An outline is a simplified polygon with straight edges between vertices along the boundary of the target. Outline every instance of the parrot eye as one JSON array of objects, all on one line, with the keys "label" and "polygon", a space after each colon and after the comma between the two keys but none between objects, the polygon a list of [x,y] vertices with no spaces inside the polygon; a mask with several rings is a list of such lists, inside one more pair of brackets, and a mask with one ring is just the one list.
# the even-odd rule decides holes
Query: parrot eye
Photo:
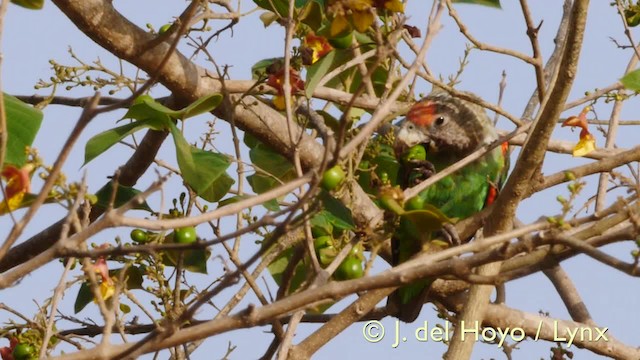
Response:
[{"label": "parrot eye", "polygon": [[446,119],[442,116],[438,117],[435,121],[435,124],[436,126],[440,126],[444,124],[445,120]]}]

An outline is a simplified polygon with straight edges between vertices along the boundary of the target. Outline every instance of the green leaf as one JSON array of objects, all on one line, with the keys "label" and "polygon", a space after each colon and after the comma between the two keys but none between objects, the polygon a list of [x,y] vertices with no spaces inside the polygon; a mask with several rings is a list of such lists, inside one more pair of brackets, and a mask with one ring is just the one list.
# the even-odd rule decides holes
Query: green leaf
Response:
[{"label": "green leaf", "polygon": [[130,118],[139,120],[154,119],[158,119],[162,120],[166,117],[183,120],[203,113],[209,112],[217,107],[222,102],[222,94],[215,93],[199,98],[188,106],[180,110],[173,110],[159,103],[149,96],[139,98],[141,100],[130,107],[129,111],[125,114],[124,118]]},{"label": "green leaf", "polygon": [[[268,269],[277,285],[281,286],[284,279],[285,272],[293,256],[295,247],[290,247],[282,252],[268,267]],[[296,291],[304,281],[306,279],[310,264],[306,264],[304,260],[300,260],[297,264],[294,271],[293,277],[287,290],[286,294],[290,294]]]},{"label": "green leaf", "polygon": [[11,3],[15,4],[22,7],[29,9],[36,10],[42,9],[44,4],[44,0],[11,0]]},{"label": "green leaf", "polygon": [[[317,33],[322,25],[322,21],[325,17],[324,16],[324,0],[321,5],[318,1],[311,1],[305,0],[306,5],[302,10],[298,19],[303,23],[307,25]],[[298,6],[299,8],[302,6]]]},{"label": "green leaf", "polygon": [[620,79],[621,82],[626,89],[634,91],[640,91],[640,69],[636,69],[636,70],[630,72]]},{"label": "green leaf", "polygon": [[43,116],[42,112],[38,109],[26,104],[18,99],[5,93],[3,94],[7,123],[7,130],[8,136],[5,157],[5,162],[20,167],[25,164],[26,158],[25,148],[31,146],[37,134],[41,124]]},{"label": "green leaf", "polygon": [[260,143],[251,149],[250,150],[249,155],[252,162],[261,169],[268,172],[277,178],[285,182],[296,178],[295,169],[288,159],[279,154],[263,143]]},{"label": "green leaf", "polygon": [[[275,187],[279,184],[277,180],[272,177],[262,174],[254,174],[247,177],[247,180],[255,193],[260,194],[265,192]],[[276,211],[281,210],[276,199],[272,199],[262,204],[265,208],[271,211]]]},{"label": "green leaf", "polygon": [[263,79],[267,77],[267,68],[268,68],[275,63],[284,63],[284,58],[279,57],[277,58],[269,58],[261,60],[256,63],[252,66],[251,71],[252,79],[255,80]]},{"label": "green leaf", "polygon": [[451,2],[456,3],[464,3],[480,5],[496,8],[501,8],[500,0],[454,0]]},{"label": "green leaf", "polygon": [[[188,144],[186,140],[175,124],[171,123],[170,128],[175,143],[177,160],[184,180],[199,196],[206,196],[210,198],[215,198],[211,192],[210,187],[223,175],[230,164],[228,157],[222,154],[202,150]],[[228,179],[221,181],[223,186],[230,185]],[[220,188],[214,190],[220,191]]]},{"label": "green leaf", "polygon": [[[252,136],[245,134],[244,142],[250,149],[249,155],[252,162],[258,168],[268,172],[271,174],[265,174],[261,172],[256,173],[247,177],[249,183],[255,193],[260,194],[272,189],[280,185],[280,181],[285,182],[296,178],[296,174],[293,165],[285,158]],[[276,211],[280,209],[276,198],[262,204],[269,210]]]},{"label": "green leaf", "polygon": [[329,220],[328,215],[327,217],[327,212],[323,210],[313,216],[310,220],[310,224],[312,228],[312,232],[315,239],[317,233],[318,236],[328,235],[332,235],[333,231],[333,226]]},{"label": "green leaf", "polygon": [[207,274],[207,261],[211,254],[211,251],[208,249],[197,249],[195,250],[191,250],[185,251],[185,254],[183,262],[183,266],[185,270],[196,273]]},{"label": "green leaf", "polygon": [[424,209],[420,210],[405,211],[401,216],[413,223],[418,233],[425,234],[440,230],[444,223],[451,223],[453,219],[450,219],[437,208],[429,204],[425,204]]},{"label": "green leaf", "polygon": [[210,202],[216,202],[226,195],[232,186],[236,181],[224,172],[217,180],[212,183],[210,187],[201,194],[199,194],[202,198]]},{"label": "green leaf", "polygon": [[[126,273],[124,277],[126,280],[126,289],[130,290],[135,289],[143,289],[142,282],[143,284],[143,277],[144,271],[139,267],[135,266],[131,266],[127,268]],[[124,268],[115,269],[109,270],[109,276],[113,278],[120,279],[120,273]]]},{"label": "green leaf", "polygon": [[276,13],[283,17],[287,17],[288,11],[288,0],[253,0],[255,4],[262,8]]},{"label": "green leaf", "polygon": [[130,107],[127,112],[123,117],[123,119],[129,118],[130,119],[140,120],[155,119],[160,119],[164,120],[173,116],[174,118],[181,112],[170,109],[159,103],[149,96],[145,95],[138,98],[136,102],[132,105]]},{"label": "green leaf", "polygon": [[220,207],[239,202],[240,201],[250,198],[250,196],[248,195],[236,195],[232,196],[219,202],[218,205]]},{"label": "green leaf", "polygon": [[336,228],[344,230],[351,230],[355,229],[355,223],[354,223],[351,211],[341,202],[333,197],[330,193],[324,190],[320,190],[319,198],[323,205],[324,209],[324,213],[328,221]]},{"label": "green leaf", "polygon": [[305,84],[305,94],[307,98],[311,98],[315,89],[321,80],[327,73],[331,68],[333,63],[336,56],[336,51],[332,51],[327,54],[324,57],[308,68],[307,73]]},{"label": "green leaf", "polygon": [[[118,184],[113,206],[115,208],[122,206],[137,195],[142,192],[132,187],[128,187]],[[103,208],[107,208],[112,197],[113,186],[113,182],[109,181],[95,194],[98,200],[96,205]],[[134,209],[152,211],[146,201],[135,206]]]},{"label": "green leaf", "polygon": [[[183,261],[182,266],[185,270],[196,273],[207,274],[207,260],[211,255],[211,251],[207,248],[202,249],[184,250],[183,251],[177,250],[170,250],[163,253],[163,263],[167,266],[176,267],[180,254],[183,253]],[[165,237],[165,242],[173,243],[173,232]]]},{"label": "green leaf", "polygon": [[216,108],[220,104],[222,100],[222,95],[217,93],[205,96],[204,96],[195,101],[181,111],[181,119],[185,119],[201,114],[209,112]]},{"label": "green leaf", "polygon": [[87,282],[83,282],[80,287],[74,305],[74,313],[78,313],[84,309],[89,303],[93,301],[93,294]]},{"label": "green leaf", "polygon": [[278,16],[274,13],[270,11],[266,11],[259,16],[259,17],[262,22],[264,27],[266,28],[276,21],[277,19],[278,21]]},{"label": "green leaf", "polygon": [[85,165],[117,143],[127,136],[135,132],[145,128],[151,128],[155,130],[163,130],[170,122],[170,118],[160,115],[159,117],[153,118],[148,118],[111,129],[105,131],[92,137],[85,145],[85,156],[84,165]]},{"label": "green leaf", "polygon": [[131,309],[129,306],[123,303],[121,303],[120,302],[119,307],[122,313],[126,314],[130,313]]}]

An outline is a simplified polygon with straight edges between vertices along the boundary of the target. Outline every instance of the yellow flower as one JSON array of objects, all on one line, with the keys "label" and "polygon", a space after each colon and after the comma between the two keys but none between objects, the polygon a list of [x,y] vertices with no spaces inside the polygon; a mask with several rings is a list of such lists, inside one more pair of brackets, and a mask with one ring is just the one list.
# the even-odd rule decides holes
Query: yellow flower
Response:
[{"label": "yellow flower", "polygon": [[346,18],[343,14],[339,14],[334,17],[334,18],[331,24],[330,33],[331,37],[334,37],[341,34],[349,29],[350,25]]},{"label": "yellow flower", "polygon": [[[107,300],[115,294],[115,286],[113,280],[109,277],[109,281],[104,281],[100,283],[99,288],[101,298],[106,301]],[[93,302],[97,302],[96,298]]]},{"label": "yellow flower", "polygon": [[562,127],[568,126],[573,127],[577,127],[581,128],[580,136],[579,141],[573,149],[573,157],[581,157],[586,155],[595,150],[595,139],[588,129],[588,125],[586,117],[587,113],[591,111],[591,107],[587,105],[581,112],[578,116],[570,116],[567,120],[563,122]]},{"label": "yellow flower", "polygon": [[384,8],[390,11],[395,12],[404,13],[404,4],[399,0],[388,0],[384,2]]},{"label": "yellow flower", "polygon": [[354,11],[368,11],[372,8],[373,4],[373,0],[348,0],[347,5],[347,7]]},{"label": "yellow flower", "polygon": [[273,99],[273,103],[277,110],[285,110],[286,106],[286,103],[284,95],[276,95]]},{"label": "yellow flower", "polygon": [[581,157],[586,155],[595,150],[596,146],[595,145],[595,138],[589,133],[587,132],[583,134],[582,133],[579,141],[573,149],[573,157]]},{"label": "yellow flower", "polygon": [[360,32],[364,32],[374,23],[375,19],[374,14],[369,10],[365,10],[363,11],[354,11],[352,15],[353,23],[356,30]]}]

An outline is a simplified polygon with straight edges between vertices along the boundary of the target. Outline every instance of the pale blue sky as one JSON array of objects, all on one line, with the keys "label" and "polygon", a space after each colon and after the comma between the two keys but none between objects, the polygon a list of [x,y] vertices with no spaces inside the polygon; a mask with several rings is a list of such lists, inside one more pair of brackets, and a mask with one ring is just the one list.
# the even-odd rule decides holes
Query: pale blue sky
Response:
[{"label": "pale blue sky", "polygon": [[[30,11],[10,5],[3,37],[2,83],[4,91],[13,94],[32,94],[34,84],[41,78],[51,77],[49,58],[64,64],[73,64],[66,50],[70,45],[79,57],[88,63],[99,57],[104,64],[116,68],[116,59],[81,34],[75,27],[50,1],[42,11]],[[594,319],[601,326],[608,326],[612,335],[632,346],[640,344],[635,325],[640,321],[637,305],[640,289],[633,279],[581,255],[562,264],[574,281]],[[570,99],[581,97],[584,92],[609,85],[621,76],[631,55],[630,51],[617,49],[608,37],[627,43],[619,17],[608,1],[592,1],[578,75]],[[474,92],[491,102],[496,102],[501,71],[506,70],[508,83],[503,105],[507,111],[519,116],[535,85],[533,70],[530,66],[503,56],[474,51],[458,88]],[[231,64],[230,73],[234,79],[250,79],[250,66],[260,59],[282,55],[283,29],[276,25],[265,30],[258,19],[259,13],[253,13],[234,28],[233,37],[226,31],[209,49],[219,64]],[[503,1],[504,10],[465,5],[457,6],[459,13],[474,35],[480,40],[530,53],[530,45],[517,1]],[[386,339],[376,344],[367,343],[362,336],[362,324],[355,324],[323,348],[315,358],[322,359],[355,357],[379,359],[397,356],[407,359],[439,358],[445,346],[433,342],[419,343],[410,340],[396,349],[392,349],[393,338]],[[91,191],[96,191],[131,152],[128,148],[116,147],[82,169],[83,145],[90,136],[113,126],[123,113],[117,112],[95,119],[88,127],[64,169],[70,180],[79,180],[85,170]],[[547,311],[554,317],[569,319],[569,315],[546,277],[534,275],[507,284],[507,305],[529,312]],[[240,330],[216,336],[194,353],[193,359],[220,358],[225,354],[228,341],[239,347],[231,354],[231,359],[251,359],[262,355],[272,338],[264,329]],[[36,308],[32,298],[40,301],[49,296],[62,270],[61,264],[55,262],[36,271],[15,287],[1,292],[0,301],[28,314],[33,314]],[[47,163],[52,163],[66,136],[78,117],[79,110],[50,105],[46,110],[42,128],[35,143]],[[455,72],[466,42],[451,19],[444,15],[444,27],[433,43],[427,58],[431,69],[444,77]],[[155,0],[117,1],[114,5],[140,27],[150,22],[157,28],[179,14],[185,5],[182,1]],[[540,41],[545,59],[553,49],[553,39],[561,12],[561,2],[547,0],[530,3],[536,21],[545,20],[540,32]],[[518,214],[523,221],[532,222],[541,216],[558,213],[560,206],[554,199],[557,194],[567,195],[566,187],[560,186],[547,193],[535,196],[522,204]],[[516,359],[548,358],[552,343],[527,341],[514,353]],[[423,29],[431,2],[413,0],[407,9],[409,23]],[[40,213],[22,238],[26,238],[59,218],[61,211],[50,205]],[[587,162],[567,155],[555,155],[548,158],[543,169],[546,174]],[[472,358],[504,358],[494,346],[478,344]],[[188,140],[195,141],[204,128],[205,116],[190,121],[187,131]],[[628,128],[621,131],[619,145],[626,147],[636,144],[640,130]],[[606,247],[607,251],[629,261],[633,244],[624,244]],[[114,235],[128,238],[128,228],[97,234],[95,242],[112,241]],[[638,100],[628,101],[623,111],[622,119],[638,119]],[[67,294],[60,309],[71,315],[77,288],[72,288]],[[579,133],[558,127],[553,138],[576,141]],[[434,315],[433,306],[427,304],[418,320],[442,323]],[[160,156],[175,165],[172,143],[167,141]],[[232,153],[229,136],[220,136],[217,145],[222,152]],[[300,325],[296,342],[313,331],[318,325]],[[90,95],[91,89],[59,91],[58,95]],[[610,105],[601,105],[596,108],[601,119],[609,117]],[[593,354],[571,347],[579,359],[596,358]],[[221,268],[219,261],[209,260],[210,273],[219,273]],[[153,180],[153,170],[140,181],[138,187],[143,188]],[[0,234],[4,235],[9,225],[7,217],[0,219]],[[401,332],[411,332],[420,325],[416,324],[401,324]],[[100,322],[99,314],[88,308],[78,316],[92,316]],[[395,319],[385,319],[383,323],[389,332],[395,324]],[[599,147],[605,143],[598,131],[592,126]],[[166,90],[157,87],[152,94],[159,96],[167,94]],[[243,12],[253,8],[252,1],[244,1]],[[194,282],[211,278],[189,274]],[[501,129],[513,129],[508,122],[500,121]],[[168,189],[176,189],[180,182],[174,178]],[[257,303],[255,296],[249,295],[244,303]],[[0,312],[0,322],[9,320],[6,312]],[[419,86],[423,93],[430,88],[423,82]],[[588,189],[593,189],[595,177],[590,177]],[[204,309],[197,317],[203,319],[209,317]],[[202,229],[200,235],[211,238],[211,234]],[[219,129],[226,131],[228,125],[221,123]],[[48,95],[47,90],[39,90],[38,94]],[[566,115],[578,114],[577,108]],[[128,65],[129,75],[135,74]],[[187,54],[191,48],[183,46]],[[197,62],[207,66],[201,58]],[[214,301],[219,306],[225,301]]]}]

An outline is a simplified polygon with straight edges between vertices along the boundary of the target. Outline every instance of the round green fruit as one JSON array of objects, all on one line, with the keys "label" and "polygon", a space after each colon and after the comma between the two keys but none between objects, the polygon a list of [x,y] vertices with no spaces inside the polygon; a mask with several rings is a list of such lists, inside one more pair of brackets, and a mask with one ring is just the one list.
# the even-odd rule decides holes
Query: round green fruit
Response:
[{"label": "round green fruit", "polygon": [[331,235],[333,230],[331,225],[327,225],[329,226],[312,226],[311,228],[311,232],[314,238],[317,238],[328,235]]},{"label": "round green fruit", "polygon": [[184,227],[175,229],[174,234],[174,238],[175,242],[183,244],[188,244],[193,243],[197,241],[197,236],[196,231],[194,227]]},{"label": "round green fruit", "polygon": [[421,210],[424,208],[425,200],[421,197],[418,195],[408,200],[405,204],[405,208],[408,210]]},{"label": "round green fruit", "polygon": [[346,175],[343,169],[338,165],[337,165],[325,171],[322,177],[321,185],[324,189],[329,191],[333,190],[339,186],[344,180]]},{"label": "round green fruit", "polygon": [[14,360],[27,360],[31,359],[35,357],[35,351],[34,347],[28,344],[24,343],[19,343],[21,344],[16,345],[12,353]]},{"label": "round green fruit", "polygon": [[160,35],[164,34],[165,33],[171,28],[172,24],[166,24],[162,26],[161,26],[158,31]]},{"label": "round green fruit", "polygon": [[149,241],[149,238],[147,233],[141,229],[135,229],[131,231],[130,236],[131,240],[138,243],[145,243]]},{"label": "round green fruit", "polygon": [[358,258],[352,257],[347,257],[339,266],[336,271],[335,274],[336,279],[341,280],[347,280],[361,278],[364,274],[364,270],[362,266],[362,262]]},{"label": "round green fruit", "polygon": [[353,246],[350,251],[348,256],[351,257],[356,258],[360,260],[364,259],[363,251],[363,247],[362,244],[358,244],[354,246]]},{"label": "round green fruit", "polygon": [[411,147],[406,153],[402,155],[402,159],[406,162],[418,160],[419,161],[426,160],[426,151],[425,147],[421,144],[419,144]]},{"label": "round green fruit", "polygon": [[332,246],[333,246],[333,240],[331,236],[325,235],[326,236],[321,236],[314,239],[314,248],[317,250]]}]

